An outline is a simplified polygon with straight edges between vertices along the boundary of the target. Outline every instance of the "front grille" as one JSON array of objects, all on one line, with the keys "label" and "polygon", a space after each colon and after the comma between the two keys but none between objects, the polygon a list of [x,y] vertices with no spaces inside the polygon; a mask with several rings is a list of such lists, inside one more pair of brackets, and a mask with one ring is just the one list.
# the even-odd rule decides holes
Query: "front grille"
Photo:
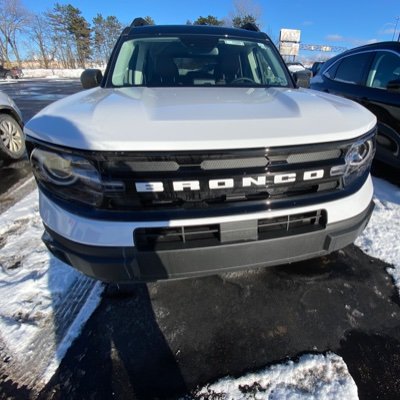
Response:
[{"label": "front grille", "polygon": [[273,218],[263,219],[258,221],[258,238],[264,240],[292,234],[297,234],[311,232],[317,230],[323,229],[326,227],[327,219],[326,211],[322,210],[318,211]]},{"label": "front grille", "polygon": [[[117,182],[122,183],[116,191],[107,190],[101,209],[119,211],[141,211],[183,209],[207,209],[255,201],[267,201],[272,202],[315,194],[342,190],[341,176],[330,176],[331,167],[342,167],[345,163],[344,157],[351,143],[350,142],[328,144],[279,148],[214,151],[123,153],[103,153],[100,160],[96,160],[107,188],[107,182],[118,188]],[[324,175],[317,179],[310,177],[310,171],[315,171]],[[181,182],[190,182],[181,191],[175,187]],[[144,186],[155,191],[143,191]]]},{"label": "front grille", "polygon": [[[228,245],[229,241],[223,241],[223,229],[222,225],[212,224],[208,225],[181,227],[151,228],[140,228],[135,230],[134,235],[134,241],[135,245],[139,251],[156,251],[217,246],[223,243]],[[257,220],[259,221],[254,226],[254,236],[248,233],[249,228],[247,224],[244,228],[245,232],[242,238],[235,241],[262,240],[272,239],[280,237],[306,233],[324,229],[326,226],[327,218],[326,211],[322,210],[311,212]],[[256,239],[245,239],[251,237]]]}]

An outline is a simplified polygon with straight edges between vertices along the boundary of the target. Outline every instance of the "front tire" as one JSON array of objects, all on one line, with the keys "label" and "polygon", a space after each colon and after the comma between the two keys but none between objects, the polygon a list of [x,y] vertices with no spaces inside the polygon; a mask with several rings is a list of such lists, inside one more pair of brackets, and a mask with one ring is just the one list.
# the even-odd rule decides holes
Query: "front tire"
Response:
[{"label": "front tire", "polygon": [[0,114],[0,158],[5,161],[12,161],[17,160],[23,156],[25,152],[25,146],[24,137],[22,129],[16,120],[11,116],[7,114]]}]

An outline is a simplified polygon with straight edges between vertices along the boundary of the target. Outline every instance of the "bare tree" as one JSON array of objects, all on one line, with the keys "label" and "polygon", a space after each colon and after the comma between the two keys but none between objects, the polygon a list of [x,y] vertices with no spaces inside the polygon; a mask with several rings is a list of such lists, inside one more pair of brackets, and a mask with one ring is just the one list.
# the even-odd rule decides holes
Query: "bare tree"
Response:
[{"label": "bare tree", "polygon": [[150,25],[155,25],[155,23],[154,19],[150,16],[147,16],[143,19]]},{"label": "bare tree", "polygon": [[0,53],[4,61],[9,62],[11,53],[13,53],[19,65],[21,61],[20,56],[18,38],[21,32],[26,31],[30,16],[29,12],[24,8],[20,0],[0,0]]}]

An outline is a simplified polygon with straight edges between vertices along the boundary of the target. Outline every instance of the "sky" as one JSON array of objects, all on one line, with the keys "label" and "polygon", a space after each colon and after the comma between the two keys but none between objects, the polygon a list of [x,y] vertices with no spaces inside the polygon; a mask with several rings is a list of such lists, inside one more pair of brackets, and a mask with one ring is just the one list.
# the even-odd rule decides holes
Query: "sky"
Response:
[{"label": "sky", "polygon": [[[279,38],[280,28],[297,29],[301,30],[301,43],[306,44],[314,44],[352,48],[367,43],[388,40],[392,40],[396,26],[396,18],[400,16],[400,0],[392,0],[369,1],[363,0],[337,0],[333,2],[297,0],[276,1],[264,0],[238,0],[242,3],[249,3],[259,9],[262,30],[269,34],[275,43]],[[206,16],[210,14],[222,19],[231,15],[234,9],[233,0],[203,0],[199,1],[181,0],[113,0],[71,0],[67,1],[59,0],[60,4],[71,4],[81,10],[84,17],[90,22],[98,12],[104,16],[114,15],[122,22],[128,24],[137,16],[151,16],[157,24],[184,24],[188,20],[194,21],[198,16]],[[22,0],[25,7],[34,12],[42,12],[51,9],[56,2],[52,0]],[[316,59],[324,54],[319,53],[303,52],[303,56],[310,54]],[[400,31],[400,21],[399,19],[395,36],[397,40]]]}]

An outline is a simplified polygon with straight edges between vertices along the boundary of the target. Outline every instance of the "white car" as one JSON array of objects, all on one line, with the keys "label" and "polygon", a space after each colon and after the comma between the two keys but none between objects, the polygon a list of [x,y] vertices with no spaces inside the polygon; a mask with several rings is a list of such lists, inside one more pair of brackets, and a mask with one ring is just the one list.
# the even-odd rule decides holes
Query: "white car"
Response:
[{"label": "white car", "polygon": [[21,158],[25,152],[25,144],[24,140],[22,116],[20,111],[12,99],[5,93],[0,91],[0,159],[4,161],[12,161]]},{"label": "white car", "polygon": [[44,242],[55,255],[86,274],[105,281],[145,281],[196,276],[253,267],[283,264],[326,254],[350,244],[365,227],[373,210],[373,189],[369,171],[375,148],[376,117],[367,110],[354,102],[319,92],[298,88],[269,37],[248,25],[245,29],[204,26],[144,26],[143,20],[135,20],[119,38],[104,77],[99,70],[86,70],[81,77],[84,87],[90,89],[51,104],[28,122],[25,128],[29,156],[40,191],[40,211],[45,227]]},{"label": "white car", "polygon": [[290,72],[295,72],[299,71],[306,70],[306,69],[303,64],[302,64],[299,62],[287,62],[286,64]]}]

